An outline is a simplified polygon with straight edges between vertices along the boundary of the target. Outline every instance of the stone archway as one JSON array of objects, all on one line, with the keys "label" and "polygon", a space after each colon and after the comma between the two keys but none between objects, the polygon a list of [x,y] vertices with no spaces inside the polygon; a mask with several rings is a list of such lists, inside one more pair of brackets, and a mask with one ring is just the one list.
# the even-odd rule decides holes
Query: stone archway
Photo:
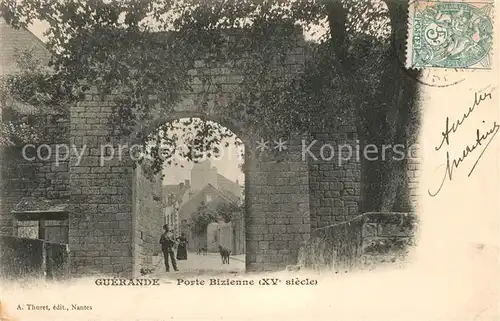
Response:
[{"label": "stone archway", "polygon": [[[134,168],[129,154],[130,138],[114,136],[106,122],[112,111],[113,97],[88,93],[86,99],[71,109],[71,142],[76,150],[84,151],[80,160],[73,154],[70,163],[71,202],[73,206],[69,224],[69,245],[72,252],[72,272],[76,274],[101,273],[128,276],[136,274],[133,258],[136,244],[140,237],[152,237],[145,235],[138,235],[134,232],[133,201]],[[307,160],[301,159],[300,143],[290,144],[285,161],[278,163],[274,160],[263,155],[248,152],[246,167],[246,187],[245,194],[247,207],[246,230],[246,257],[247,271],[274,270],[283,268],[287,265],[295,262],[300,242],[306,239],[310,231],[309,198],[309,173]],[[197,117],[205,117],[201,113],[191,110],[185,110],[172,117],[186,116]],[[158,123],[167,121],[173,118],[162,118],[154,124],[143,127],[151,129]],[[245,141],[247,151],[255,150],[251,142]],[[228,123],[228,129],[235,130]],[[206,116],[205,119],[217,119]]]},{"label": "stone archway", "polygon": [[[186,222],[181,223],[181,218],[185,217],[200,203],[193,204],[200,201],[201,195],[197,195],[210,183],[215,190],[210,190],[214,193],[220,193],[228,201],[235,201],[239,194],[230,183],[231,177],[222,175],[220,166],[213,172],[206,169],[205,175],[193,175],[192,171],[181,183],[164,180],[159,172],[152,180],[145,177],[141,166],[137,166],[134,171],[133,182],[133,202],[132,206],[133,224],[133,274],[137,275],[142,268],[154,268],[157,273],[163,271],[163,259],[157,260],[160,255],[160,247],[158,240],[163,224],[168,224],[176,237],[183,231],[188,239],[189,251],[197,251],[201,244],[207,245],[209,251],[214,253],[216,246],[210,242],[219,225],[215,223],[211,224],[210,232],[199,235],[191,231]],[[248,144],[249,140],[245,138],[241,139],[236,133],[243,132],[234,126],[232,130],[222,125],[220,120],[203,113],[188,111],[178,111],[173,113],[168,117],[157,119],[141,133],[143,137],[156,137],[157,130],[167,123],[173,123],[174,127],[180,130],[184,127],[181,122],[190,119],[197,125],[208,122],[221,126],[223,130],[228,130],[233,134],[233,138]],[[163,194],[163,184],[167,184],[167,189],[172,192],[174,187],[182,195],[183,203],[177,203],[177,210],[172,210],[178,214],[170,215],[167,221],[165,211],[167,195]],[[206,270],[211,268],[205,266],[197,266],[198,262],[197,258],[207,259],[205,256],[191,256],[186,267],[190,270],[198,268]],[[225,229],[230,228],[234,232],[238,232],[238,241],[241,237],[244,247],[245,237],[245,230],[244,225],[239,224],[239,228],[224,224]],[[179,169],[178,165],[188,165],[180,159],[170,159],[180,163],[176,165],[164,163],[163,170],[170,168]],[[228,239],[227,231],[225,232],[224,246],[232,249],[236,243],[229,246],[234,240],[232,236]],[[152,201],[151,195],[162,194],[164,198],[163,203]],[[245,265],[244,260],[231,268],[241,271]],[[182,134],[177,139],[177,143],[182,145],[186,143]],[[209,156],[203,159],[211,161],[210,169],[214,164],[215,158]],[[222,148],[223,141],[218,145],[223,154],[228,151]],[[182,272],[184,269],[182,262],[177,262]],[[231,149],[229,157],[236,156]],[[246,187],[246,174],[242,181]],[[177,212],[184,206],[184,212]],[[241,251],[237,253],[232,252],[236,255],[242,255]],[[212,203],[212,210],[216,209]],[[192,160],[187,163],[194,164]],[[245,216],[239,220],[244,221]],[[175,216],[175,224],[172,222]],[[186,206],[191,210],[186,210]],[[237,246],[240,251],[241,246]]]},{"label": "stone archway", "polygon": [[[208,66],[202,61],[198,61],[190,72],[194,75],[210,75],[211,83],[220,85],[221,89],[216,95],[202,86],[200,80],[192,84],[195,93],[185,93],[184,100],[177,104],[173,111],[166,111],[158,105],[151,113],[152,122],[142,124],[135,134],[150,132],[160,124],[181,117],[196,117],[217,122],[235,133],[245,143],[246,159],[245,163],[246,233],[246,259],[247,271],[270,270],[280,269],[295,262],[300,243],[308,238],[312,223],[316,227],[341,219],[346,219],[346,207],[352,205],[346,195],[341,195],[342,189],[351,187],[329,181],[353,181],[352,177],[344,179],[342,175],[333,175],[333,165],[321,161],[312,163],[303,153],[303,142],[299,140],[290,141],[280,161],[256,150],[259,128],[248,128],[249,124],[233,122],[222,116],[230,100],[226,97],[241,85],[241,70],[231,69],[229,62],[221,66]],[[72,271],[77,274],[96,271],[121,275],[136,274],[133,258],[137,239],[142,236],[134,234],[133,203],[133,191],[134,175],[133,166],[126,147],[136,143],[132,137],[118,137],[107,126],[114,102],[113,95],[86,94],[85,100],[71,109],[71,143],[76,150],[86,149],[80,161],[73,155],[69,165],[71,193],[71,202],[74,208],[70,218],[69,241],[73,256]],[[305,60],[304,40],[300,32],[297,36],[297,47],[290,51],[285,63],[276,67],[287,77],[296,75],[303,69]],[[335,134],[326,133],[323,138],[333,138],[337,143],[341,142]],[[332,199],[338,192],[341,203],[333,205]],[[204,104],[198,102],[201,93]]]}]

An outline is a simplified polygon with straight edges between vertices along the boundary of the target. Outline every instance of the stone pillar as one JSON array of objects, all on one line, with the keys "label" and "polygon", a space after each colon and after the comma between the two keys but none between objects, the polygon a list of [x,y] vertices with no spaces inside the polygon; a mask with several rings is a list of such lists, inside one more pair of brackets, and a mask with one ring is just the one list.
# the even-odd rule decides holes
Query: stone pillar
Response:
[{"label": "stone pillar", "polygon": [[[70,215],[69,230],[69,245],[71,253],[71,273],[79,275],[84,274],[103,273],[118,276],[130,276],[132,272],[133,261],[132,256],[132,193],[133,171],[129,156],[126,150],[119,151],[120,139],[111,132],[108,123],[108,119],[112,111],[113,98],[109,96],[102,97],[96,94],[88,93],[84,100],[71,109],[71,145],[70,177],[72,211]],[[112,159],[105,160],[105,155],[114,152]],[[75,153],[83,155],[80,160]]]},{"label": "stone pillar", "polygon": [[308,238],[310,231],[309,196],[309,175],[307,161],[302,159],[300,141],[294,141],[289,144],[287,150],[278,155],[281,159],[277,160],[275,156],[268,155],[264,152],[256,152],[254,156],[250,156],[255,150],[255,146],[250,146],[246,148],[253,148],[253,152],[247,152],[246,167],[246,194],[247,214],[245,226],[246,230],[246,264],[247,271],[258,271],[283,269],[287,265],[296,263],[300,243]]},{"label": "stone pillar", "polygon": [[159,238],[163,231],[162,227],[164,223],[164,212],[163,203],[161,198],[162,186],[161,174],[158,174],[153,177],[145,174],[141,165],[135,168],[133,203],[133,215],[134,271],[134,277],[139,276],[141,268],[153,268],[153,256],[161,254],[161,247],[159,243]]},{"label": "stone pillar", "polygon": [[359,209],[361,198],[360,184],[361,180],[361,154],[358,158],[358,146],[356,130],[355,126],[332,126],[327,132],[315,133],[312,139],[305,140],[304,147],[306,153],[309,163],[311,206],[311,225],[312,229],[323,227],[348,220],[360,214]]}]

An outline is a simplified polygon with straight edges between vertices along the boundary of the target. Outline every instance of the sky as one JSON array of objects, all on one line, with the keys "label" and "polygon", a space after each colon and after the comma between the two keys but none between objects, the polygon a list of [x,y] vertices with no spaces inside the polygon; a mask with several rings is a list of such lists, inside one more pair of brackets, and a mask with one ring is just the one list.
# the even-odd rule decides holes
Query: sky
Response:
[{"label": "sky", "polygon": [[[238,166],[240,162],[233,146],[225,150],[223,156],[216,160],[212,158],[208,158],[212,165],[216,167],[219,174],[234,182],[238,181],[241,185],[244,181],[244,175],[242,171]],[[165,185],[176,185],[187,180],[191,180],[190,173],[194,163],[185,161],[176,166],[172,165],[164,168],[163,172],[165,176],[163,183]],[[184,169],[179,165],[184,164]]]},{"label": "sky", "polygon": [[[217,168],[218,173],[235,182],[244,183],[244,175],[239,166],[242,162],[241,155],[244,150],[244,146],[235,146],[235,142],[240,140],[235,136],[223,140],[219,145],[220,153],[217,157],[206,157],[206,159],[210,160],[211,164]],[[163,183],[168,185],[177,184],[186,180],[191,180],[190,171],[193,166],[193,162],[180,159],[178,165],[165,166],[163,172],[165,176]],[[187,143],[187,140],[182,139],[183,134],[181,129],[168,131],[169,136],[176,133],[178,137],[177,144],[182,144]],[[182,122],[186,118],[180,119]],[[226,147],[226,142],[229,145]]]},{"label": "sky", "polygon": [[[46,22],[38,20],[34,20],[32,24],[28,29],[33,33],[40,39],[45,42],[48,39],[42,34],[49,28],[49,24]],[[314,26],[308,31],[304,33],[304,35],[306,40],[311,40],[320,38],[327,30],[326,25],[326,21],[322,21],[319,26]]]},{"label": "sky", "polygon": [[43,34],[48,28],[49,27],[48,23],[40,21],[41,20],[35,20],[32,25],[27,28],[36,36],[40,39],[45,42],[47,41],[47,39]]}]

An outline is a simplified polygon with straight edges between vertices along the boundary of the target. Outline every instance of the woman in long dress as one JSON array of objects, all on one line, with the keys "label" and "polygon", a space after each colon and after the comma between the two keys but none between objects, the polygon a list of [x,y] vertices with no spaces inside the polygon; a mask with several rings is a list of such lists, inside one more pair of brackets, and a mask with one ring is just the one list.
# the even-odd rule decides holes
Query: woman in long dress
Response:
[{"label": "woman in long dress", "polygon": [[177,238],[178,243],[177,252],[177,260],[187,260],[187,238],[186,238],[184,233],[182,232],[180,237]]}]

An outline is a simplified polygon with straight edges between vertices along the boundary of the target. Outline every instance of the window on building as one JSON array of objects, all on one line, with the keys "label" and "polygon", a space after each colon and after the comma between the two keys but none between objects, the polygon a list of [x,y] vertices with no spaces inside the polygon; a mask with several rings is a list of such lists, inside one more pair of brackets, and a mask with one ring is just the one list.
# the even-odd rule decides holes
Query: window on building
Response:
[{"label": "window on building", "polygon": [[21,238],[39,239],[39,221],[37,220],[32,220],[28,221],[18,221],[17,224],[17,236]]},{"label": "window on building", "polygon": [[41,197],[23,197],[19,202],[11,211],[16,219],[16,227],[18,237],[40,239],[56,243],[69,244],[69,236],[68,203],[51,200]]},{"label": "window on building", "polygon": [[25,221],[23,220],[17,221],[17,237],[36,239],[42,239],[51,242],[57,243],[68,244],[69,240],[69,223],[68,219],[62,220],[29,220]]},{"label": "window on building", "polygon": [[69,240],[68,234],[69,230],[69,220],[67,219],[65,220],[51,220],[45,221],[45,240],[56,243],[62,243],[67,244]]}]

